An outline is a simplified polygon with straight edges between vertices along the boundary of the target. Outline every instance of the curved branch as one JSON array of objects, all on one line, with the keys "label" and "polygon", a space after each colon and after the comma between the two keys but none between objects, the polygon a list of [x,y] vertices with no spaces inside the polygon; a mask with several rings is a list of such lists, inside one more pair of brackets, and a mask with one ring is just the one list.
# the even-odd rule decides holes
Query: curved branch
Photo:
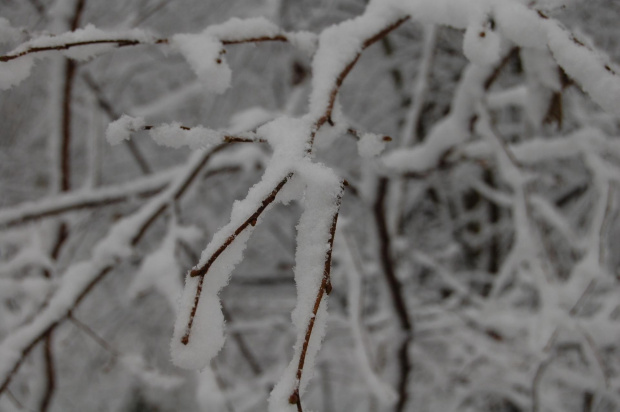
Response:
[{"label": "curved branch", "polygon": [[[376,42],[380,40],[399,27],[406,21],[410,19],[410,16],[406,16],[399,19],[366,39],[362,44],[360,51],[355,56],[343,69],[338,75],[331,90],[327,106],[323,115],[316,121],[315,126],[317,130],[325,123],[332,123],[331,117],[337,95],[345,79],[357,62],[361,56],[362,52]],[[311,138],[314,139],[314,132]]]}]

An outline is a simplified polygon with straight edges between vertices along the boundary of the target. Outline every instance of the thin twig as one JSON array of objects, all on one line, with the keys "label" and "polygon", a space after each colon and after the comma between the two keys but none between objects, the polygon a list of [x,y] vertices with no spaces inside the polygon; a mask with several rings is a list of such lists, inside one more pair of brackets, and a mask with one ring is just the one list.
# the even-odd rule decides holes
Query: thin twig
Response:
[{"label": "thin twig", "polygon": [[8,390],[6,392],[8,397],[15,406],[17,408],[20,410],[24,410],[26,408],[25,407],[10,390],[6,389]]},{"label": "thin twig", "polygon": [[301,381],[306,355],[320,305],[324,295],[325,294],[329,295],[332,289],[331,280],[331,263],[335,233],[343,191],[344,191],[344,182],[340,191],[336,198],[336,210],[332,218],[332,222],[330,228],[330,235],[327,249],[324,261],[324,268],[322,280],[316,296],[310,319],[306,329],[306,332],[303,343],[296,374],[296,383],[293,392],[289,397],[289,403],[297,405],[298,411],[302,411],[301,400],[299,390],[299,385]]},{"label": "thin twig", "polygon": [[[81,75],[83,79],[95,95],[95,97],[99,106],[106,114],[110,120],[117,120],[121,115],[118,111],[114,109],[112,104],[106,97],[100,87],[88,72],[85,72]],[[152,173],[152,169],[145,157],[142,153],[136,142],[131,139],[127,141],[125,145],[136,162],[142,173],[146,175]]]},{"label": "thin twig", "polygon": [[[260,364],[241,333],[239,332],[234,332],[231,334],[237,345],[242,356],[246,359],[250,368],[255,376],[261,375],[263,371]],[[186,243],[179,240],[179,244],[184,251],[193,263],[199,260],[199,255]],[[229,324],[233,321],[231,313],[223,302],[221,302],[222,307],[222,311],[225,321]]]},{"label": "thin twig", "polygon": [[[119,48],[123,47],[153,44],[158,45],[170,43],[168,38],[158,38],[150,42],[146,42],[135,39],[120,39],[103,39],[69,42],[61,44],[49,46],[31,47],[19,53],[0,56],[0,62],[7,62],[27,55],[49,51],[59,51],[68,50],[77,47],[95,45],[110,44]],[[249,43],[274,42],[288,42],[288,39],[285,35],[279,34],[272,36],[267,36],[253,37],[245,39],[234,39],[228,40],[224,39],[220,40],[223,45],[233,45]]]},{"label": "thin twig", "polygon": [[[75,47],[106,44],[111,44],[119,47],[124,47],[145,44],[152,44],[150,43],[146,43],[138,40],[120,39],[101,39],[97,40],[69,42],[53,46],[32,47],[16,54],[11,54],[0,56],[0,62],[6,62],[31,54],[49,51],[57,51],[68,50]],[[163,44],[168,43],[168,39],[158,39],[153,42],[155,44]]]},{"label": "thin twig", "polygon": [[289,40],[285,35],[279,34],[272,36],[265,36],[253,37],[245,39],[221,40],[222,45],[232,45],[248,43],[272,42],[288,42]]},{"label": "thin twig", "polygon": [[391,249],[391,238],[388,229],[386,211],[388,181],[386,177],[379,180],[376,198],[373,210],[379,237],[379,250],[382,269],[389,288],[396,315],[399,321],[401,330],[404,332],[405,336],[400,346],[398,355],[399,361],[399,375],[398,388],[399,398],[396,407],[396,411],[404,411],[408,398],[407,384],[413,367],[413,365],[409,357],[409,346],[411,343],[414,331],[414,326],[406,305],[406,301],[402,287],[396,275]]},{"label": "thin twig", "polygon": [[[69,192],[71,188],[71,147],[72,139],[73,89],[75,82],[75,76],[78,66],[77,62],[64,58],[65,70],[61,118],[61,139],[59,165],[52,165],[60,168],[60,177],[59,188],[61,192]],[[48,331],[43,340],[43,347],[46,376],[46,385],[40,408],[40,412],[48,412],[56,387],[56,376],[53,349],[53,329]],[[62,248],[69,236],[69,228],[67,222],[61,222],[57,229],[56,238],[51,253],[51,259],[57,262]],[[77,29],[87,0],[78,0],[75,5],[70,25],[72,32]],[[46,270],[43,274],[49,278],[52,274]]]},{"label": "thin twig", "polygon": [[87,325],[82,322],[72,314],[68,316],[68,320],[84,332],[95,342],[114,357],[118,357],[119,355],[118,351],[115,349],[104,339],[91,328]]},{"label": "thin twig", "polygon": [[[256,138],[228,135],[224,134],[221,138],[223,143],[265,143],[268,142],[264,139],[256,137]],[[141,130],[151,130],[159,126],[149,125],[141,126]],[[187,131],[191,131],[192,127],[180,125],[181,126],[177,126],[182,130]],[[134,132],[137,130],[133,130]]]},{"label": "thin twig", "polygon": [[52,350],[52,341],[53,331],[50,331],[45,337],[43,344],[45,362],[46,378],[46,386],[44,395],[41,403],[40,410],[41,412],[45,412],[49,409],[56,385],[56,377],[54,358]]},{"label": "thin twig", "polygon": [[333,123],[331,117],[337,95],[345,79],[360,58],[363,51],[370,46],[384,37],[397,28],[411,17],[406,16],[389,25],[364,41],[360,50],[356,55],[339,74],[336,79],[332,88],[326,109],[324,113],[315,123],[314,131],[311,135],[311,143],[313,142],[316,132],[326,123]]},{"label": "thin twig", "polygon": [[194,319],[200,300],[204,278],[211,266],[224,251],[231,245],[238,235],[239,235],[250,225],[255,226],[259,217],[269,205],[273,202],[280,191],[293,175],[292,172],[286,175],[265,199],[261,203],[257,210],[240,225],[235,230],[211,256],[204,265],[198,268],[194,268],[190,273],[191,277],[201,276],[198,283],[193,305],[190,314],[186,331],[181,341],[184,345],[188,345],[190,337]]},{"label": "thin twig", "polygon": [[265,199],[261,203],[257,210],[240,225],[213,254],[204,265],[197,269],[193,269],[190,273],[190,277],[204,276],[208,271],[211,266],[220,255],[230,246],[237,236],[243,232],[249,225],[256,226],[257,220],[267,207],[267,206],[273,202],[280,191],[293,175],[292,171],[283,179],[279,183]]},{"label": "thin twig", "polygon": [[605,266],[604,263],[606,251],[605,240],[605,236],[608,232],[609,228],[609,224],[608,224],[613,206],[613,202],[614,190],[615,187],[614,182],[610,181],[608,185],[606,204],[604,215],[599,230],[599,248],[598,255],[599,265],[602,269]]},{"label": "thin twig", "polygon": [[485,91],[488,91],[498,78],[502,71],[508,64],[508,63],[519,55],[520,49],[519,47],[513,47],[509,51],[495,68],[491,75],[486,79],[483,85]]}]

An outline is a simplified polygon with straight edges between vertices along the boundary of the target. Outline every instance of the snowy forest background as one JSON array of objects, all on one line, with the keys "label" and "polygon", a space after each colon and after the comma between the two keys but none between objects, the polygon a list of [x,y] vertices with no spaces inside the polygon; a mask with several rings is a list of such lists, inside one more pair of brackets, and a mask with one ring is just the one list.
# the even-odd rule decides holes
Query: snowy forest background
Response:
[{"label": "snowy forest background", "polygon": [[[111,35],[145,29],[161,40],[179,33],[196,33],[230,19],[263,17],[281,28],[277,35],[261,20],[238,22],[217,33],[232,73],[230,88],[203,84],[199,64],[179,46],[148,40],[117,48],[84,50],[87,58],[68,60],[69,52],[43,51],[34,63],[29,54],[0,63],[0,179],[0,411],[327,411],[620,411],[620,258],[615,251],[620,237],[620,80],[618,76],[620,3],[613,0],[467,1],[399,1],[313,0],[309,1],[1,0],[0,36],[3,58],[21,45],[46,35],[69,32],[91,24]],[[220,295],[227,341],[214,359],[183,353],[174,326],[183,325],[194,295],[188,270],[204,265],[213,251],[200,255],[221,227],[227,230],[233,204],[263,178],[249,201],[259,206],[279,181],[270,173],[288,162],[297,175],[281,181],[288,186],[246,230],[255,228],[242,258]],[[313,123],[311,153],[287,157],[286,139],[294,140],[323,101],[335,105],[324,120]],[[331,278],[320,285],[320,312],[301,309],[318,292],[299,280],[305,270],[320,283],[331,254]],[[217,327],[197,331],[190,351],[218,352]],[[328,27],[362,15],[368,20],[356,28],[332,32],[337,40],[350,35],[356,41],[320,41],[318,37]],[[309,318],[317,324],[300,384],[294,376]],[[264,29],[280,40],[226,44],[227,36]],[[240,202],[231,224],[236,227],[255,210]],[[223,272],[221,286],[202,291],[217,303],[217,292],[229,279]],[[222,272],[234,268],[235,258],[222,253]],[[321,261],[308,265],[317,242]],[[196,327],[207,323],[208,313],[197,313]],[[328,232],[334,215],[338,218],[334,237]],[[192,372],[173,365],[177,363],[204,369]],[[313,61],[317,46],[329,51]],[[329,70],[344,74],[341,85]]]}]

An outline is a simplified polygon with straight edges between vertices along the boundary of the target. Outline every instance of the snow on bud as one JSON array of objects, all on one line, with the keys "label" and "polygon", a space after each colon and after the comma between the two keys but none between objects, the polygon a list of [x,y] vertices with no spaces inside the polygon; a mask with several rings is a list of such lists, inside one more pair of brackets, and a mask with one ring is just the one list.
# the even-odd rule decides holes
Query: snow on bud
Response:
[{"label": "snow on bud", "polygon": [[120,143],[124,140],[129,140],[131,133],[141,129],[145,124],[144,118],[140,117],[135,118],[124,114],[122,117],[111,123],[109,125],[106,131],[106,138],[111,145],[116,145]]},{"label": "snow on bud", "polygon": [[223,55],[224,51],[222,44],[215,38],[209,35],[203,33],[194,35],[188,34],[178,34],[172,37],[172,45],[176,49],[183,55],[190,65],[193,70],[208,90],[217,94],[221,94],[227,90],[230,86],[232,73]]}]

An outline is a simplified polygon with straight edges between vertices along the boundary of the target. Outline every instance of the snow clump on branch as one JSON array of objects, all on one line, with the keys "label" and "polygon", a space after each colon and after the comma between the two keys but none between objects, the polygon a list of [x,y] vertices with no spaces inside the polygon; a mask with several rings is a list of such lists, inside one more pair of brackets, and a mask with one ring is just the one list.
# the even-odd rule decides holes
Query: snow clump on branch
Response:
[{"label": "snow clump on branch", "polygon": [[138,131],[144,127],[146,121],[141,117],[132,117],[125,114],[122,117],[111,123],[109,125],[106,131],[106,138],[111,145],[116,145],[125,140],[129,140],[132,132]]}]

